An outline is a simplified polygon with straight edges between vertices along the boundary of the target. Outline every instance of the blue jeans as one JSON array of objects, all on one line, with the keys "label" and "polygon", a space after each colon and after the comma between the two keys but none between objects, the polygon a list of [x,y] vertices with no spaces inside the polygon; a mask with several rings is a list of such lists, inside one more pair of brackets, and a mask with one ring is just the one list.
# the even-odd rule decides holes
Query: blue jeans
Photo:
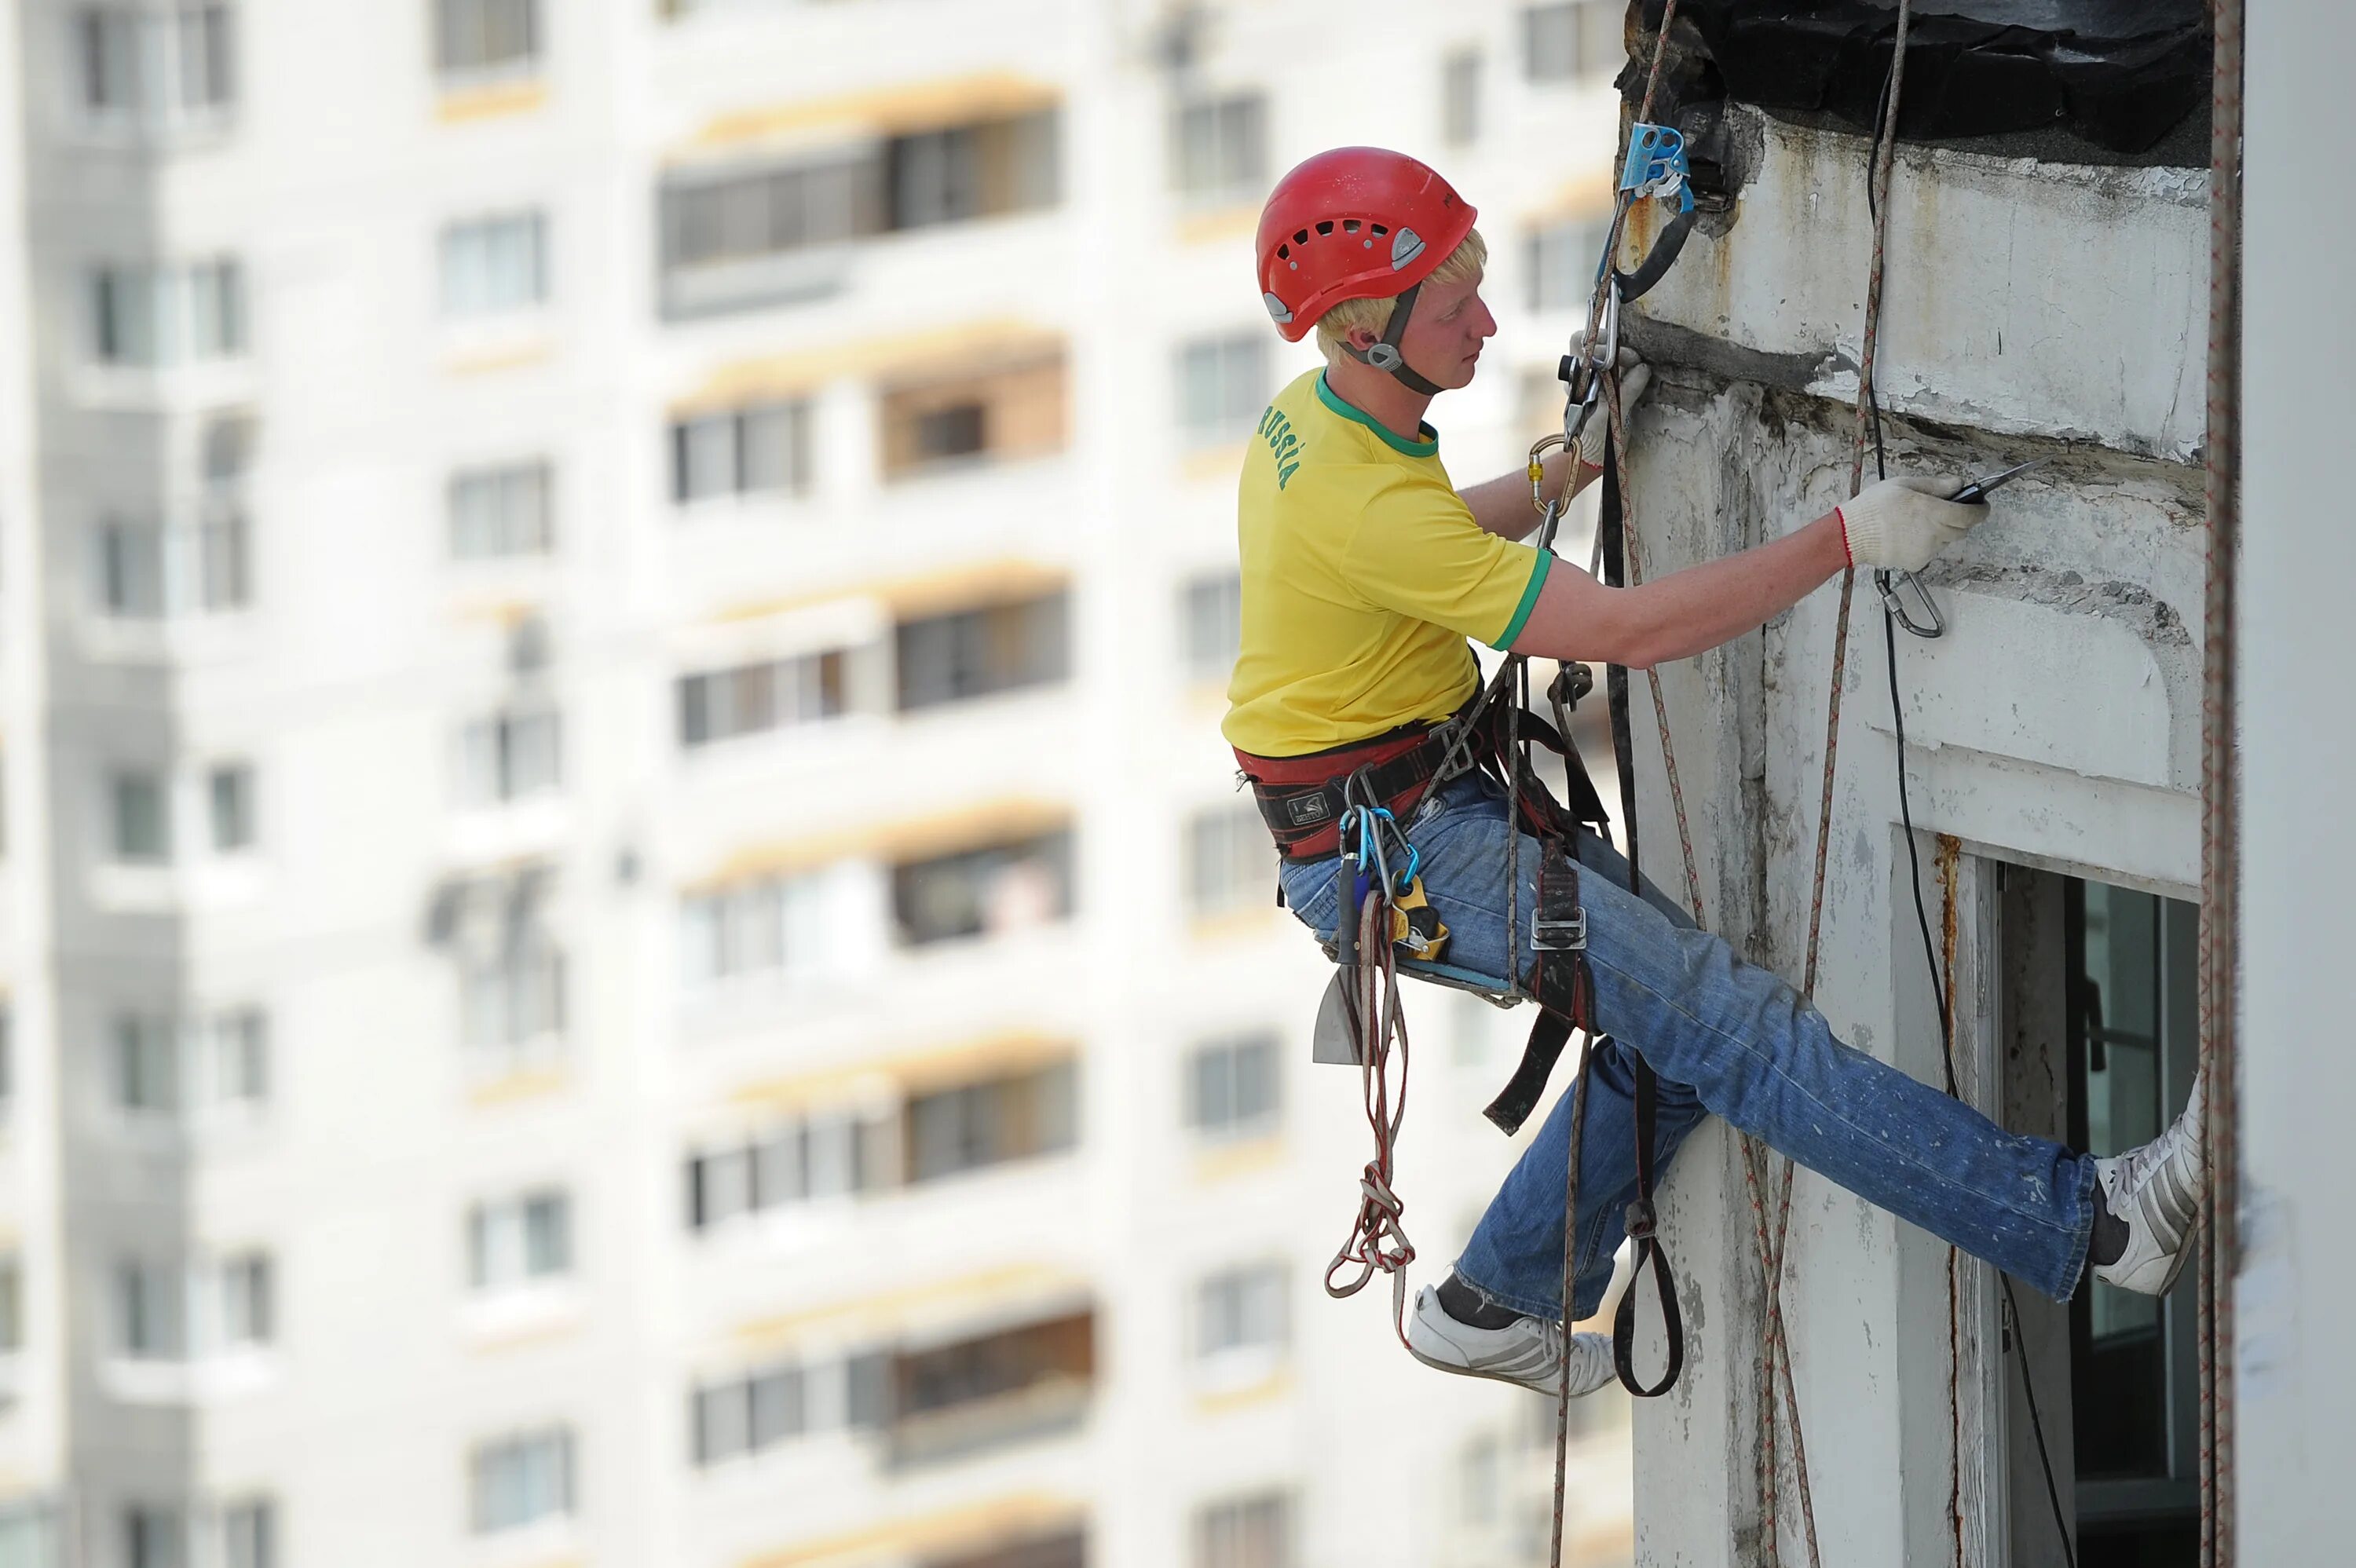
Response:
[{"label": "blue jeans", "polygon": [[[2094,1212],[2094,1161],[2047,1139],[2008,1133],[1968,1105],[1835,1039],[1822,1015],[1780,977],[1748,963],[1649,885],[1642,897],[1628,891],[1628,866],[1604,838],[1583,831],[1576,841],[1599,1027],[1612,1038],[1595,1052],[1581,1163],[1574,1318],[1591,1315],[1604,1290],[1635,1188],[1633,1072],[1639,1055],[1661,1079],[1658,1127],[1662,1168],[1706,1112],[1714,1113],[1795,1161],[2060,1300],[2072,1294],[2083,1269]],[[1408,826],[1428,895],[1451,933],[1450,965],[1499,977],[1505,976],[1506,803],[1500,784],[1472,773],[1429,795]],[[1483,1215],[1455,1268],[1462,1278],[1493,1301],[1530,1316],[1559,1317],[1570,1095],[1567,1088]],[[1285,901],[1321,938],[1332,933],[1339,904],[1334,861],[1284,866]],[[1539,844],[1523,835],[1515,954],[1526,969]]]}]

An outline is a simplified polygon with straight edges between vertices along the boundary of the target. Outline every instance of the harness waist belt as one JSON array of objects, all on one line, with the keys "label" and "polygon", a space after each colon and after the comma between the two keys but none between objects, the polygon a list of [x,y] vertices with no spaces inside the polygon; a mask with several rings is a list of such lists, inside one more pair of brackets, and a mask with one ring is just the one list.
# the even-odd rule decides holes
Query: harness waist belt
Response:
[{"label": "harness waist belt", "polygon": [[1433,726],[1418,725],[1375,740],[1301,756],[1284,758],[1261,757],[1237,750],[1235,753],[1281,857],[1288,861],[1318,860],[1338,853],[1338,822],[1350,801],[1344,795],[1352,779],[1363,777],[1363,796],[1403,820],[1420,800],[1439,767],[1444,748],[1436,741]]}]

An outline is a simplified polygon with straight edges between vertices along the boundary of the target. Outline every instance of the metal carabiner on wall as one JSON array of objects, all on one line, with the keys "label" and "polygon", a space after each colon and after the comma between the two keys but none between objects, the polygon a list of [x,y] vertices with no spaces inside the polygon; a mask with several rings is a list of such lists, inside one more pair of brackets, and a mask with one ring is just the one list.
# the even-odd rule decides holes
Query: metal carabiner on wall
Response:
[{"label": "metal carabiner on wall", "polygon": [[[1929,640],[1943,637],[1945,627],[1935,603],[1915,573],[1880,570],[1874,573],[1875,585],[1888,613],[1900,628],[1919,638]],[[1914,595],[1927,619],[1927,624],[1915,620],[1897,589],[1901,581],[1912,587]]]}]

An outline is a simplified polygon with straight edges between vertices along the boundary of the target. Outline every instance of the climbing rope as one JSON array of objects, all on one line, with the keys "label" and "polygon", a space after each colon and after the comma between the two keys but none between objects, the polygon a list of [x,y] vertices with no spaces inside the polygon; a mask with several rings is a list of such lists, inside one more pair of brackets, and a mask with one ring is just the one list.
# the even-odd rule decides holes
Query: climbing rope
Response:
[{"label": "climbing rope", "polygon": [[[1761,1432],[1759,1478],[1764,1552],[1771,1564],[1782,1563],[1779,1521],[1781,1499],[1777,1392],[1782,1392],[1781,1420],[1788,1424],[1808,1564],[1820,1568],[1821,1555],[1781,1294],[1795,1171],[1792,1161],[1745,1136],[1742,1164],[1762,1263],[1764,1347],[1757,1397]],[[1861,488],[1879,332],[1890,208],[1889,195],[1912,16],[1912,0],[1900,0],[1881,124],[1869,178],[1873,216],[1870,261],[1860,356],[1857,418],[1848,488],[1852,495]],[[1825,754],[1802,984],[1803,995],[1813,996],[1819,969],[1822,924],[1850,620],[1857,573],[1852,567],[1842,573],[1831,666]]]},{"label": "climbing rope", "polygon": [[[1379,1272],[1392,1280],[1394,1328],[1404,1348],[1407,1269],[1418,1255],[1402,1225],[1405,1206],[1394,1186],[1394,1159],[1405,1114],[1410,1051],[1397,968],[1392,912],[1401,878],[1412,883],[1416,859],[1387,809],[1353,806],[1344,826],[1344,875],[1365,875],[1369,890],[1357,907],[1356,963],[1346,967],[1354,988],[1350,1000],[1362,1079],[1362,1103],[1374,1139],[1374,1155],[1361,1170],[1359,1207],[1349,1236],[1328,1265],[1323,1287],[1335,1299],[1355,1296]],[[1401,874],[1395,878],[1385,844],[1386,834],[1405,857]],[[1391,1065],[1395,1048],[1398,1068],[1394,1085]],[[1335,1283],[1355,1264],[1356,1274]]]},{"label": "climbing rope", "polygon": [[2238,784],[2233,753],[2236,668],[2234,595],[2240,519],[2238,506],[2242,90],[2244,0],[2212,0],[2213,59],[2211,189],[2211,240],[2206,431],[2207,578],[2204,612],[2201,878],[2198,972],[2201,1059],[2208,1101],[2205,1133],[2209,1177],[2201,1206],[2208,1243],[2200,1250],[2197,1282],[2202,1568],[2227,1568],[2235,1561],[2233,1468],[2233,1283],[2238,1245],[2237,1048],[2233,990],[2237,942]]}]

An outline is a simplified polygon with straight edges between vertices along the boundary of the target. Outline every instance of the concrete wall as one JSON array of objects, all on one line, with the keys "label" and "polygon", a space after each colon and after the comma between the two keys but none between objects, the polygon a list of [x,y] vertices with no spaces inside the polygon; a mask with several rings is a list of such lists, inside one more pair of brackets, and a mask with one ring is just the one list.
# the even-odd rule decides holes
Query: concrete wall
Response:
[{"label": "concrete wall", "polygon": [[[1985,1104],[1996,1083],[1990,861],[2053,867],[2186,897],[2197,880],[2201,475],[2188,462],[2200,439],[2207,224],[2201,175],[2178,169],[2091,169],[1904,147],[1895,175],[1879,372],[1893,472],[1979,473],[2033,457],[2048,465],[1999,495],[1988,522],[1926,577],[1949,625],[1942,641],[1898,640],[1916,829],[1956,837],[1962,1080]],[[1664,368],[1664,389],[1635,427],[1630,502],[1653,571],[1771,538],[1824,513],[1847,495],[1870,230],[1861,138],[1786,125],[1732,110],[1736,208],[1707,224],[1629,332]],[[1820,1541],[1830,1563],[2004,1559],[1997,1371],[1978,1348],[1994,1309],[1976,1268],[1948,1277],[1946,1247],[1804,1171],[1797,1179],[1784,1293]],[[1664,672],[1687,793],[1696,810],[1711,923],[1754,957],[1797,981],[1804,955],[1837,596],[1826,588],[1755,636]],[[1640,1560],[1693,1565],[1749,1562],[1758,1544],[1755,1468],[1761,1292],[1752,1223],[1730,1133],[1705,1133],[1679,1161],[1668,1232],[1697,1321],[1695,1353],[1678,1394],[1639,1412]],[[1860,581],[1848,648],[1816,1002],[1842,1038],[1933,1083],[1941,1077],[1936,1024],[1906,881],[1881,617],[1869,581]],[[1666,886],[1678,875],[1665,790],[1648,789],[1647,870]],[[1658,784],[1652,724],[1639,721],[1640,772]],[[1786,1548],[1799,1521],[1785,1491]]]},{"label": "concrete wall", "polygon": [[2346,486],[2346,432],[2356,424],[2356,306],[2344,284],[2356,228],[2345,205],[2313,198],[2338,136],[2339,66],[2356,47],[2356,16],[2323,0],[2265,0],[2250,6],[2247,73],[2243,557],[2239,673],[2244,795],[2242,913],[2243,1254],[2237,1293],[2239,1562],[2247,1564],[2329,1561],[2344,1552],[2356,1505],[2344,1483],[2355,1463],[2356,1358],[2337,1326],[2356,1286],[2341,1196],[2356,1188],[2356,1142],[2346,1136],[2345,1111],[2356,1088],[2342,975],[2352,926],[2345,891],[2356,876],[2356,830],[2345,809],[2343,782],[2356,767],[2341,592],[2356,569],[2356,536]]}]

